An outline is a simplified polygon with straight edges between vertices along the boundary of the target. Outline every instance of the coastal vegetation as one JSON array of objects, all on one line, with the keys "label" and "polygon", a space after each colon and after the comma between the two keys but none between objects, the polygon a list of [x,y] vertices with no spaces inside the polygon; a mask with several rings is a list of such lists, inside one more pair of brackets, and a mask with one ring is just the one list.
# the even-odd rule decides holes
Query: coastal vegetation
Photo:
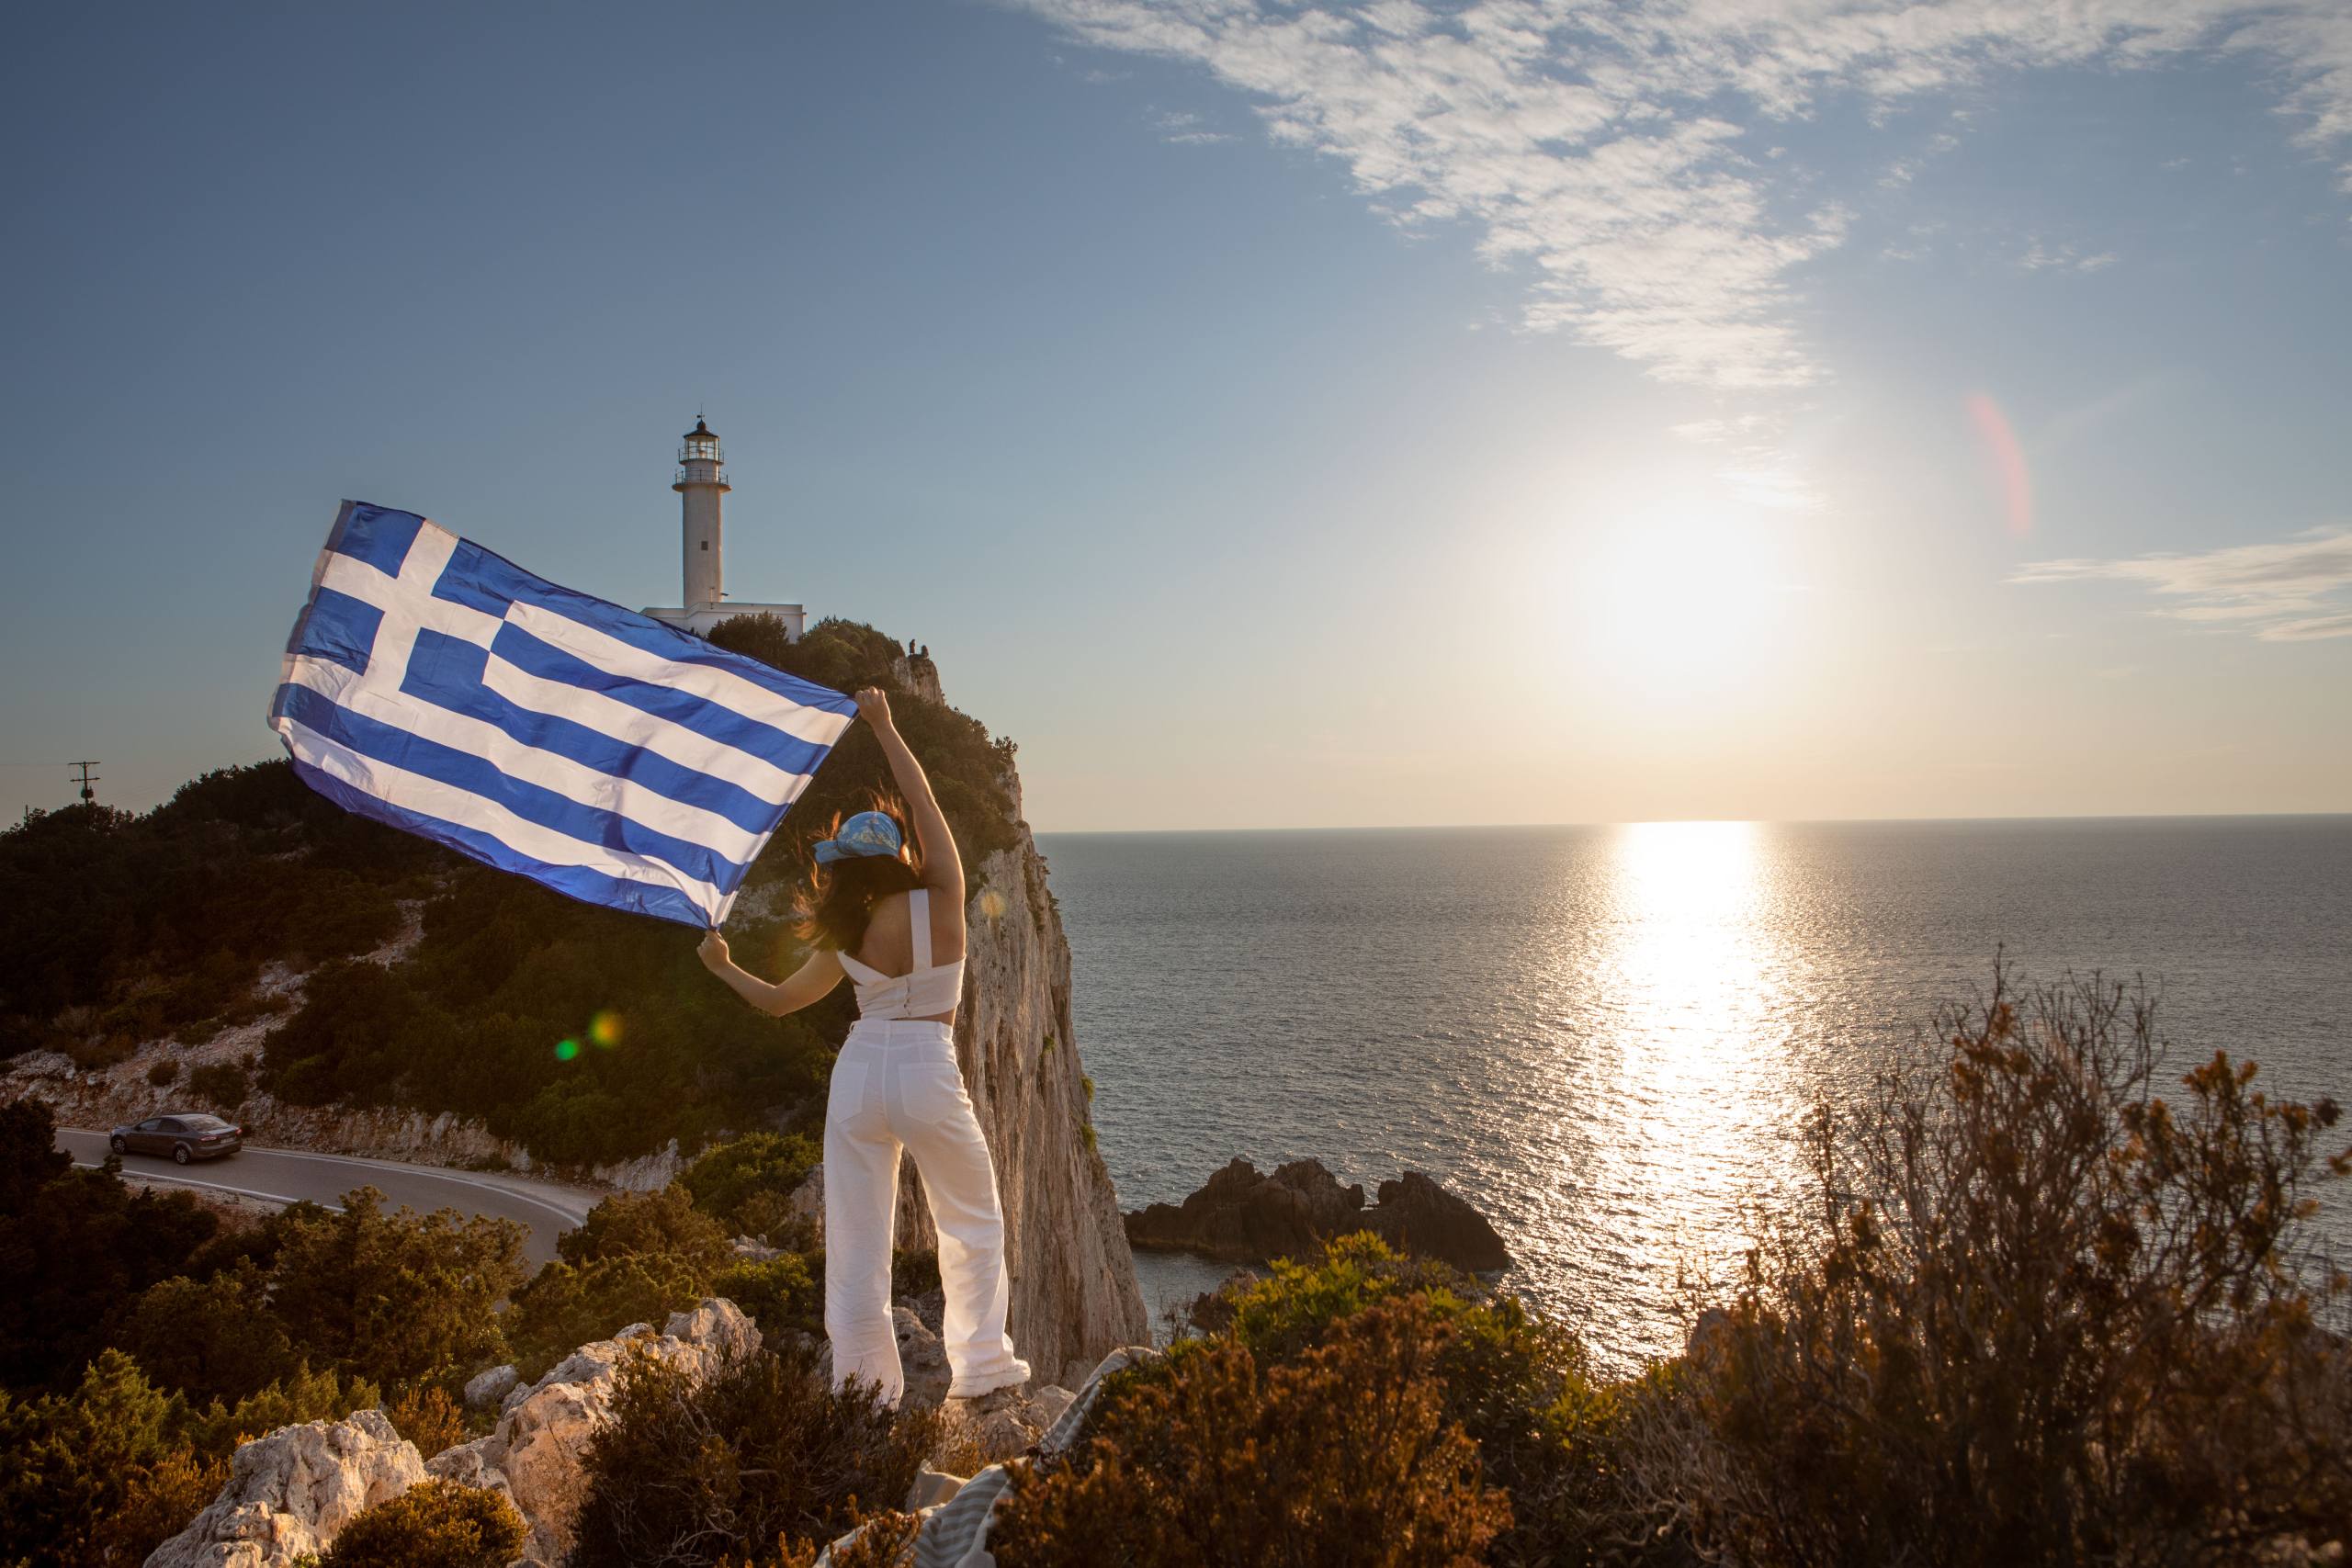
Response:
[{"label": "coastal vegetation", "polygon": [[[2352,1168],[2334,1103],[2270,1100],[2252,1066],[2221,1055],[2169,1068],[2145,998],[2094,981],[1991,998],[1944,1016],[1935,1050],[1794,1129],[1813,1152],[1812,1190],[1761,1230],[1735,1280],[1688,1283],[1688,1350],[1624,1378],[1601,1375],[1574,1330],[1445,1265],[1357,1233],[1204,1300],[1169,1353],[1109,1377],[1068,1458],[1015,1471],[990,1543],[1001,1563],[1600,1564],[2165,1563],[2325,1562],[2352,1514],[2352,1353],[2343,1334],[2348,1281],[2313,1251],[2313,1194]],[[648,1359],[630,1364],[586,1465],[576,1562],[806,1563],[829,1534],[871,1517],[873,1551],[909,1526],[887,1508],[942,1441],[936,1416],[828,1390],[813,1359],[821,1255],[788,1200],[815,1160],[805,1138],[764,1134],[710,1149],[667,1190],[608,1198],[534,1279],[523,1280],[511,1225],[387,1211],[364,1190],[338,1215],[306,1204],[235,1233],[181,1194],[158,1199],[55,1154],[46,1111],[25,1101],[0,1110],[0,1310],[8,1391],[0,1397],[0,1531],[28,1563],[132,1562],[211,1498],[242,1437],[375,1404],[429,1452],[481,1429],[456,1396],[469,1374],[503,1358],[535,1371],[580,1344],[718,1292],[750,1306],[767,1343],[699,1382]],[[419,1538],[444,1529],[428,1497],[411,1506]],[[903,1259],[901,1292],[933,1283],[923,1259]]]},{"label": "coastal vegetation", "polygon": [[[990,1546],[1006,1568],[1103,1561],[1176,1564],[1219,1560],[1205,1531],[1249,1541],[1255,1560],[1303,1563],[1999,1564],[2312,1562],[2339,1561],[2352,1511],[2352,1347],[2343,1335],[2347,1280],[2312,1250],[2313,1187],[2348,1173],[2335,1104],[2270,1100],[2252,1066],[2218,1054],[2168,1078],[2147,998],[2096,980],[2012,994],[1999,978],[1988,1001],[1943,1015],[1938,1051],[1882,1078],[1872,1100],[1843,1111],[1824,1105],[1802,1129],[1813,1153],[1811,1194],[1762,1233],[1726,1293],[1689,1284],[1690,1349],[1627,1379],[1597,1380],[1571,1332],[1362,1235],[1204,1302],[1196,1337],[1107,1383],[1070,1462],[1017,1475]],[[1396,1471],[1403,1450],[1425,1456],[1413,1485]],[[1324,1381],[1336,1355],[1351,1370],[1344,1386]]]},{"label": "coastal vegetation", "polygon": [[[235,1446],[275,1428],[379,1406],[428,1456],[481,1433],[458,1395],[470,1374],[510,1359],[531,1379],[579,1345],[720,1294],[736,1301],[773,1341],[818,1332],[822,1257],[807,1234],[757,1259],[741,1257],[729,1241],[744,1217],[768,1213],[815,1162],[804,1141],[764,1134],[714,1148],[665,1190],[613,1195],[560,1241],[560,1257],[526,1279],[519,1228],[508,1222],[390,1209],[372,1189],[345,1194],[340,1212],[298,1203],[244,1230],[230,1229],[186,1191],[161,1195],[130,1187],[114,1170],[77,1168],[56,1148],[51,1112],[37,1100],[0,1104],[0,1532],[8,1562],[56,1568],[140,1561],[220,1490]],[[380,1529],[502,1539],[491,1522],[449,1523],[421,1501]],[[936,1281],[925,1259],[906,1258],[899,1278],[915,1291]],[[348,1562],[388,1562],[387,1532]],[[808,1518],[831,1523],[830,1502]]]},{"label": "coastal vegetation", "polygon": [[513,1506],[496,1494],[438,1479],[430,1479],[360,1513],[337,1534],[329,1551],[318,1560],[317,1568],[501,1568],[519,1556],[525,1542],[525,1527]]},{"label": "coastal vegetation", "polygon": [[698,1383],[678,1370],[642,1357],[623,1367],[613,1420],[592,1439],[585,1461],[587,1485],[571,1568],[631,1568],[643,1563],[704,1564],[816,1546],[852,1527],[859,1499],[902,1498],[943,1433],[937,1410],[889,1411],[868,1384],[834,1392],[820,1370],[812,1340],[799,1338],[771,1345]]}]

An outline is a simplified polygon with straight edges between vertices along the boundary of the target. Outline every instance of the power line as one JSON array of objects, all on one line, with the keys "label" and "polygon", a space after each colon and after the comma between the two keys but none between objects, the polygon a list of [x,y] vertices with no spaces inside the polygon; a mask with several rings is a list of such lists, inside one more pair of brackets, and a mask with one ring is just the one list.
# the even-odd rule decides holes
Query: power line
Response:
[{"label": "power line", "polygon": [[97,780],[90,772],[91,768],[102,765],[97,760],[70,761],[66,766],[79,770],[80,798],[85,804],[95,803],[95,792],[92,786]]}]

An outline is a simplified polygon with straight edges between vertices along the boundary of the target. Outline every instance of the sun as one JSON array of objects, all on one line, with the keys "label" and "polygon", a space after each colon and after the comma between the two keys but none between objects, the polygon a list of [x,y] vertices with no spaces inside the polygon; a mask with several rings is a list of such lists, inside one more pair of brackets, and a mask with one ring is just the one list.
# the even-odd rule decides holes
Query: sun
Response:
[{"label": "sun", "polygon": [[1689,697],[1744,688],[1774,659],[1784,637],[1792,598],[1782,547],[1771,525],[1733,512],[1687,506],[1655,510],[1633,509],[1599,523],[1572,558],[1576,580],[1564,602],[1571,646],[1597,674],[1633,695]]}]

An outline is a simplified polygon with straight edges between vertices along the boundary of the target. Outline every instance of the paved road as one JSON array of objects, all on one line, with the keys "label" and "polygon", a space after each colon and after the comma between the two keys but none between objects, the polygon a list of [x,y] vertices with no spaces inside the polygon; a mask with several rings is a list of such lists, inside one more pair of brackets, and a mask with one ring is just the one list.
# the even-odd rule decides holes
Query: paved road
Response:
[{"label": "paved road", "polygon": [[[305,1200],[336,1207],[343,1193],[363,1186],[374,1186],[392,1201],[424,1212],[447,1207],[470,1213],[514,1220],[528,1228],[524,1250],[534,1265],[554,1258],[556,1236],[582,1222],[594,1195],[497,1175],[246,1145],[239,1154],[181,1168],[167,1157],[132,1154],[123,1157],[124,1172],[159,1182],[228,1191],[284,1202]],[[56,1142],[80,1164],[96,1166],[108,1151],[105,1132],[60,1128]]]}]

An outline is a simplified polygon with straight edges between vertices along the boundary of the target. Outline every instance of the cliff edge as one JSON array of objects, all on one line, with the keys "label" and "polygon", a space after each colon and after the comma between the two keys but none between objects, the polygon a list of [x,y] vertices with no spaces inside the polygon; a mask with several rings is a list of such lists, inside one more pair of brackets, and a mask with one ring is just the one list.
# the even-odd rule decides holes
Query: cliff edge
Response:
[{"label": "cliff edge", "polygon": [[[959,1063],[996,1164],[1008,1235],[1012,1337],[1039,1382],[1074,1387],[1112,1349],[1148,1339],[1148,1323],[1114,1185],[1092,1136],[1089,1094],[1070,1018],[1071,955],[1042,857],[1024,821],[1013,847],[989,855],[968,906],[966,990],[956,1025]],[[931,1228],[910,1163],[901,1180],[917,1189],[913,1201],[925,1247]]]}]

